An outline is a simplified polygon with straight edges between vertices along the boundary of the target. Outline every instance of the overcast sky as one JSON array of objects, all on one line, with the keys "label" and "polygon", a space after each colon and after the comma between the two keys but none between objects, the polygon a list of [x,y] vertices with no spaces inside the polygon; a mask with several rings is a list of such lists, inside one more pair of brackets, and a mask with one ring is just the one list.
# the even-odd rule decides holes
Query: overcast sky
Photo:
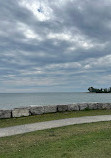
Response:
[{"label": "overcast sky", "polygon": [[61,92],[78,92],[87,91],[87,88],[91,86],[99,88],[106,88],[111,86],[111,0],[49,0],[0,0],[0,92]]}]

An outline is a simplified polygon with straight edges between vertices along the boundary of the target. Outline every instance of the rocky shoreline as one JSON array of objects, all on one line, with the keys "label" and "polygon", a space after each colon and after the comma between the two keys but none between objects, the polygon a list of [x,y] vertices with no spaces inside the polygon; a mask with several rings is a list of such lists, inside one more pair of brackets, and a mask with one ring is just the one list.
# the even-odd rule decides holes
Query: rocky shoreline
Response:
[{"label": "rocky shoreline", "polygon": [[102,110],[107,109],[111,109],[111,103],[75,103],[75,104],[59,105],[55,105],[41,106],[31,105],[28,107],[19,108],[15,108],[11,110],[0,110],[0,119],[9,118],[13,118],[26,116],[35,115],[39,115],[49,113],[63,112],[68,111],[74,111],[91,110],[95,110],[99,109]]}]

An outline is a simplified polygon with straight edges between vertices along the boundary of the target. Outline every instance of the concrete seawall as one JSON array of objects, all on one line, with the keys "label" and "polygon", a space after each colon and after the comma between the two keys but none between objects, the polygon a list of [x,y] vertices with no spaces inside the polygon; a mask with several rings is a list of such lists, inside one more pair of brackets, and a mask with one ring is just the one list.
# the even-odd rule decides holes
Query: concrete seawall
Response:
[{"label": "concrete seawall", "polygon": [[68,111],[76,111],[89,110],[87,109],[91,110],[95,110],[98,109],[102,110],[107,109],[111,109],[111,103],[77,103],[73,104],[59,105],[55,105],[41,106],[37,106],[35,105],[27,107],[21,108],[17,108],[10,110],[0,110],[0,119],[7,118],[12,118],[25,116],[34,115],[39,115],[49,113],[63,112]]}]

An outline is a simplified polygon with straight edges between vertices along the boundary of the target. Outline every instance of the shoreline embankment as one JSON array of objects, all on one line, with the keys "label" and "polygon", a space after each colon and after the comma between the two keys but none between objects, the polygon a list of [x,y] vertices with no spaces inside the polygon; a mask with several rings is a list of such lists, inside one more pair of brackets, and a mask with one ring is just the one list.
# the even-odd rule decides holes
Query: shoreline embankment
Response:
[{"label": "shoreline embankment", "polygon": [[74,103],[74,104],[58,105],[53,105],[41,106],[31,105],[27,107],[15,108],[11,110],[0,110],[0,119],[11,118],[21,117],[26,116],[35,115],[39,115],[49,113],[63,112],[70,111],[74,111],[91,110],[95,110],[99,109],[97,110],[111,109],[111,103]]}]

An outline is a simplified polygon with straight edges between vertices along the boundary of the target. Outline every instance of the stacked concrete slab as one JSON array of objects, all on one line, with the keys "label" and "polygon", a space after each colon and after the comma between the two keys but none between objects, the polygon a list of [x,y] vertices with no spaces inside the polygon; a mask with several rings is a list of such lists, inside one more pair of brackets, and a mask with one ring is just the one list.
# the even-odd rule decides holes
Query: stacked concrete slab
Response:
[{"label": "stacked concrete slab", "polygon": [[39,115],[44,113],[44,107],[42,106],[34,106],[29,109],[31,115]]},{"label": "stacked concrete slab", "polygon": [[111,109],[111,103],[105,103],[102,105],[102,109]]},{"label": "stacked concrete slab", "polygon": [[68,111],[68,105],[58,105],[57,108],[58,113],[59,112],[63,112]]},{"label": "stacked concrete slab", "polygon": [[16,117],[29,116],[30,115],[29,108],[16,108],[12,110],[12,117]]},{"label": "stacked concrete slab", "polygon": [[52,106],[44,106],[44,113],[53,113],[57,112],[57,106],[58,105],[54,106],[50,105]]},{"label": "stacked concrete slab", "polygon": [[79,107],[78,104],[69,104],[68,107],[68,111],[79,111]]},{"label": "stacked concrete slab", "polygon": [[3,118],[19,117],[33,115],[39,115],[49,113],[63,112],[70,111],[76,111],[89,110],[104,109],[109,109],[107,110],[111,109],[111,103],[77,103],[73,104],[59,105],[55,105],[41,106],[37,106],[33,105],[29,107],[20,108],[16,108],[11,110],[0,110],[0,119]]},{"label": "stacked concrete slab", "polygon": [[11,110],[0,110],[0,119],[3,118],[11,118],[12,117]]}]

